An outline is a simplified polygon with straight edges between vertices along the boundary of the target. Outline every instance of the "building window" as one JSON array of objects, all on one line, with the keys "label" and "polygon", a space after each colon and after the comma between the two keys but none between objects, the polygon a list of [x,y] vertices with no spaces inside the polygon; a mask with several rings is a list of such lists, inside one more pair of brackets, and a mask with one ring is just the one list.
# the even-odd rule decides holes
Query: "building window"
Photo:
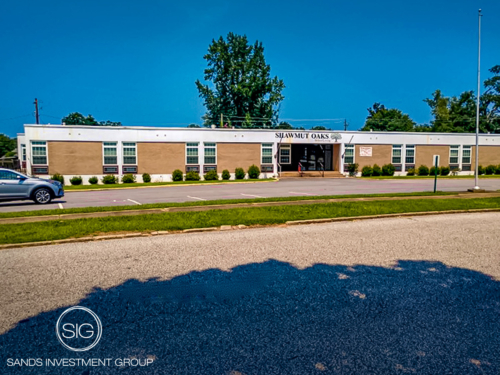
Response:
[{"label": "building window", "polygon": [[392,164],[401,164],[402,162],[402,145],[393,145],[392,150]]},{"label": "building window", "polygon": [[353,144],[347,144],[345,145],[344,162],[346,164],[353,164],[354,162],[354,153],[355,148]]},{"label": "building window", "polygon": [[472,146],[463,146],[462,149],[462,164],[471,164],[471,156]]},{"label": "building window", "polygon": [[291,145],[287,144],[289,145],[281,145],[280,148],[280,164],[291,164]]},{"label": "building window", "polygon": [[459,164],[459,152],[460,146],[458,145],[453,145],[451,146],[450,147],[450,165]]},{"label": "building window", "polygon": [[137,163],[136,150],[136,143],[123,142],[123,164],[128,165],[136,165]]},{"label": "building window", "polygon": [[21,151],[22,157],[22,161],[26,161],[26,146],[25,144],[21,144]]},{"label": "building window", "polygon": [[406,150],[405,163],[408,164],[415,164],[415,145],[406,145]]},{"label": "building window", "polygon": [[191,165],[195,164],[195,165],[199,164],[198,149],[199,143],[187,143],[186,146],[186,164],[191,164]]},{"label": "building window", "polygon": [[272,150],[273,144],[271,143],[263,143],[261,148],[262,152],[261,150],[262,155],[261,156],[262,164],[272,164],[273,162],[273,148]]},{"label": "building window", "polygon": [[115,142],[104,142],[103,145],[104,165],[116,165],[118,164],[117,159],[117,143]]},{"label": "building window", "polygon": [[45,141],[33,141],[32,144],[32,164],[35,165],[47,165],[47,146]]},{"label": "building window", "polygon": [[217,153],[216,148],[216,143],[204,143],[204,164],[209,164],[216,165],[216,157]]}]

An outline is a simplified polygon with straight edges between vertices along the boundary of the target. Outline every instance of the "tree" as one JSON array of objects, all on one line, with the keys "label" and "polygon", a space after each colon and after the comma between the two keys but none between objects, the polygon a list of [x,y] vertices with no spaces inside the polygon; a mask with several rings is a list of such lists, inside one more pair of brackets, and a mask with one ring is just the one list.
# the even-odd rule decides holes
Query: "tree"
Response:
[{"label": "tree", "polygon": [[121,126],[121,122],[103,121],[97,122],[94,117],[90,114],[86,117],[81,114],[77,112],[74,112],[65,117],[61,120],[63,124],[70,125],[80,125],[103,126]]},{"label": "tree", "polygon": [[208,64],[208,68],[204,70],[204,80],[211,82],[211,87],[207,84],[203,84],[197,79],[196,84],[199,94],[204,100],[207,112],[203,117],[205,126],[220,123],[221,114],[230,120],[234,126],[240,127],[250,117],[252,121],[253,127],[270,127],[277,123],[278,118],[278,105],[285,98],[281,93],[285,86],[282,80],[270,76],[270,67],[264,60],[264,49],[261,42],[256,41],[253,45],[249,45],[247,37],[229,33],[226,41],[222,36],[217,40],[213,40],[204,58]]},{"label": "tree", "polygon": [[188,125],[188,128],[200,128],[200,125],[192,123]]},{"label": "tree", "polygon": [[322,131],[328,130],[327,129],[327,128],[323,126],[315,126],[311,128],[311,130]]},{"label": "tree", "polygon": [[[431,97],[424,100],[429,106],[434,117],[433,121],[431,121],[431,129],[435,132],[462,132],[475,133],[476,129],[476,121],[477,97],[473,91],[465,91],[458,96],[448,97],[444,96],[440,90],[436,90]],[[479,115],[479,129],[481,133],[490,132],[495,133],[500,132],[500,64],[488,70],[494,75],[484,81],[485,92],[480,96]]]},{"label": "tree", "polygon": [[373,107],[368,109],[369,114],[361,131],[368,131],[372,130],[377,131],[413,131],[416,124],[408,115],[397,109],[388,109],[382,104],[378,103],[374,103]]},{"label": "tree", "polygon": [[17,146],[17,139],[15,138],[11,138],[3,134],[0,134],[0,157],[4,156],[5,155],[9,152],[15,150]]},{"label": "tree", "polygon": [[280,122],[277,127],[279,129],[291,130],[295,128],[290,124],[287,122]]}]

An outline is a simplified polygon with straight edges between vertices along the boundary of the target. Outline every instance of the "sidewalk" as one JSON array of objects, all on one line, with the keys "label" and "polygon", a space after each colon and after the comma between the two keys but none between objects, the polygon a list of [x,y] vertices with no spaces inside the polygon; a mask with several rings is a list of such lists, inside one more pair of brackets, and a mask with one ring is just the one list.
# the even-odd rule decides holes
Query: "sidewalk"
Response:
[{"label": "sidewalk", "polygon": [[491,198],[500,197],[500,193],[496,192],[488,192],[484,193],[462,193],[455,195],[415,196],[391,197],[342,198],[336,199],[326,199],[270,202],[248,203],[196,206],[175,207],[137,210],[97,212],[89,213],[67,214],[44,216],[36,216],[9,218],[0,219],[0,224],[16,224],[47,221],[81,219],[124,216],[130,216],[152,214],[161,214],[171,212],[185,212],[215,210],[223,210],[241,208],[265,207],[289,205],[303,205],[333,203],[345,202],[368,201],[414,200],[419,199],[464,199]]}]

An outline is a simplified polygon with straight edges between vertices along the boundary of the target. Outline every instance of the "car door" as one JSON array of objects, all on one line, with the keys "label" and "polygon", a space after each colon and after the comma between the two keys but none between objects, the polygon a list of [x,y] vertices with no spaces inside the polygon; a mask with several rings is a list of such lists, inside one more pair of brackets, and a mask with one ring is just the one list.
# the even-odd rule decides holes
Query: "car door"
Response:
[{"label": "car door", "polygon": [[17,199],[26,198],[29,193],[30,184],[26,178],[14,172],[6,170],[0,170],[0,199]]}]

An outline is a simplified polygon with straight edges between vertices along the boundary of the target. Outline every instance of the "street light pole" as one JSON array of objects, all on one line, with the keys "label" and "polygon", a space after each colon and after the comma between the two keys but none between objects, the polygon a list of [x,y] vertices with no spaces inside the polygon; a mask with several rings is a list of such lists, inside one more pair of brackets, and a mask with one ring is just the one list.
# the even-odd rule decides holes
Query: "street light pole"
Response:
[{"label": "street light pole", "polygon": [[478,57],[477,80],[477,88],[476,123],[476,136],[475,159],[475,185],[474,190],[480,190],[478,182],[478,170],[479,160],[478,162],[479,154],[479,126],[480,104],[480,63],[481,41],[481,9],[479,9],[478,16]]}]

